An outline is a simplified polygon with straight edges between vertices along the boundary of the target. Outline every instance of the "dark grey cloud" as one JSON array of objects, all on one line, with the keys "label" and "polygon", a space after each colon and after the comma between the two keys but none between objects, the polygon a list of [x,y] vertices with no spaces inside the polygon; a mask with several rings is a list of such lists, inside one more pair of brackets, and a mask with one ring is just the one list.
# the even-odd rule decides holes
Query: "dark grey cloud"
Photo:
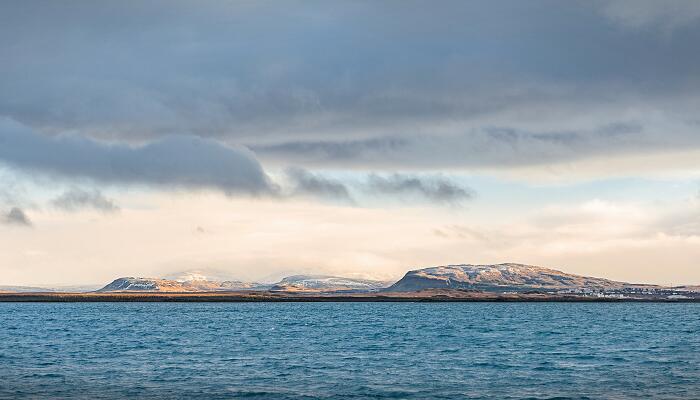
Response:
[{"label": "dark grey cloud", "polygon": [[[437,205],[460,205],[474,198],[476,191],[442,176],[420,176],[396,173],[388,175],[383,175],[372,173],[363,178],[341,179],[331,178],[320,173],[311,172],[302,168],[295,167],[286,169],[287,180],[291,182],[293,195],[306,195],[339,201],[352,204],[362,203],[371,199],[398,199],[407,202],[427,202]],[[370,199],[359,197],[363,200],[358,202],[353,194],[361,193],[368,195]]]},{"label": "dark grey cloud", "polygon": [[12,207],[6,214],[2,216],[2,220],[1,221],[7,224],[13,225],[30,227],[32,225],[31,221],[25,212],[21,208],[17,207]]},{"label": "dark grey cloud", "polygon": [[296,141],[281,143],[270,145],[251,146],[253,151],[266,155],[279,156],[288,158],[291,156],[297,156],[299,161],[303,159],[330,160],[334,160],[345,161],[365,158],[365,155],[369,154],[378,156],[393,151],[400,151],[405,147],[409,145],[409,140],[402,138],[374,138],[376,139],[356,140],[341,140],[336,142],[330,141]]},{"label": "dark grey cloud", "polygon": [[286,169],[287,178],[292,182],[294,194],[299,195],[308,195],[337,200],[349,203],[355,203],[346,185],[340,181],[331,179],[318,174],[312,173],[304,169],[296,167]]},{"label": "dark grey cloud", "polygon": [[470,188],[461,186],[447,179],[440,177],[420,177],[411,175],[399,174],[394,174],[387,176],[382,176],[375,174],[371,174],[368,179],[368,189],[373,193],[386,195],[405,196],[421,196],[433,202],[458,205],[473,198],[476,193]]},{"label": "dark grey cloud", "polygon": [[75,188],[65,192],[51,201],[52,205],[60,209],[67,211],[78,211],[84,209],[91,209],[106,213],[113,213],[119,211],[118,205],[112,200],[106,197],[98,190],[91,190],[91,191]]},{"label": "dark grey cloud", "polygon": [[[282,166],[293,164],[396,169],[487,166],[511,167],[564,160],[683,149],[700,149],[696,118],[700,95],[700,26],[697,0],[604,0],[596,1],[516,0],[482,1],[295,2],[291,3],[204,1],[154,1],[135,3],[76,1],[66,4],[8,0],[0,4],[0,114],[47,136],[64,133],[121,144],[168,143],[168,137],[194,135],[233,145],[252,145],[264,162]],[[622,124],[639,128],[623,135],[605,134],[604,129]]]},{"label": "dark grey cloud", "polygon": [[603,125],[590,131],[564,131],[536,132],[500,127],[488,127],[481,129],[473,129],[461,134],[437,136],[426,134],[353,141],[296,141],[252,148],[263,159],[279,157],[298,163],[309,165],[326,165],[338,163],[356,168],[382,168],[391,169],[398,165],[410,168],[434,169],[446,167],[471,167],[508,168],[574,161],[596,156],[613,156],[632,152],[669,151],[693,148],[698,140],[697,131],[692,129],[666,136],[648,133],[639,124],[627,122],[618,122]]},{"label": "dark grey cloud", "polygon": [[48,137],[37,133],[11,120],[3,119],[0,123],[0,162],[16,168],[71,178],[85,178],[103,183],[155,185],[168,188],[207,188],[218,189],[228,194],[239,193],[264,194],[274,190],[262,168],[250,152],[242,148],[231,148],[215,141],[189,136],[172,136],[140,146],[129,146],[118,144],[108,144],[89,139],[73,136]]}]

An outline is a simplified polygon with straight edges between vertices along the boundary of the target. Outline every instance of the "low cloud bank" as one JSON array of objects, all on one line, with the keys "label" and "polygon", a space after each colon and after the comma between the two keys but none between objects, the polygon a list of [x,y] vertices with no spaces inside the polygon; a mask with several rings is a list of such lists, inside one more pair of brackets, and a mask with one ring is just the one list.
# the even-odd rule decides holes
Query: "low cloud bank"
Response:
[{"label": "low cloud bank", "polygon": [[[207,188],[220,190],[227,194],[245,193],[250,194],[262,194],[274,191],[274,187],[253,154],[248,149],[230,147],[215,141],[192,136],[170,136],[142,146],[130,146],[122,144],[110,144],[75,136],[49,136],[38,133],[12,120],[2,119],[0,123],[0,162],[21,169],[70,178],[86,178],[100,183],[139,184],[188,189]],[[64,205],[76,201],[90,201],[84,195],[82,199],[64,199]]]}]

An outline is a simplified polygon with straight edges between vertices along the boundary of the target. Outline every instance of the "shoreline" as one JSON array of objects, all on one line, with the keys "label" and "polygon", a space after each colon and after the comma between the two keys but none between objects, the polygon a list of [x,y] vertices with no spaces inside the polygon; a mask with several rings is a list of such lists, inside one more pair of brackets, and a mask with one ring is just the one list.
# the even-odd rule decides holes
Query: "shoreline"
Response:
[{"label": "shoreline", "polygon": [[66,302],[71,303],[82,302],[229,302],[233,303],[256,302],[417,302],[528,302],[625,303],[629,302],[642,303],[691,303],[700,302],[700,298],[673,299],[659,298],[604,298],[570,295],[548,294],[506,294],[479,292],[445,291],[429,291],[421,292],[351,293],[340,293],[332,294],[324,293],[256,292],[215,292],[153,293],[144,292],[130,293],[125,292],[117,293],[36,293],[0,293],[0,303],[19,302],[47,303]]}]

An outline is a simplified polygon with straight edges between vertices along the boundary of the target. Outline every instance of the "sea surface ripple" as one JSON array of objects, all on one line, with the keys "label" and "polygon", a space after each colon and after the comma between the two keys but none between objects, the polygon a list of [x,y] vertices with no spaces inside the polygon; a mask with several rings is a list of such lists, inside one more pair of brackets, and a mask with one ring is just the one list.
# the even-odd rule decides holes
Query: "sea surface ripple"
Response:
[{"label": "sea surface ripple", "polygon": [[71,399],[165,398],[170,399],[232,399],[236,398],[333,399],[383,398],[400,399],[472,398],[477,399],[669,399],[700,398],[700,304],[463,303],[1,303],[0,308],[0,398]]}]

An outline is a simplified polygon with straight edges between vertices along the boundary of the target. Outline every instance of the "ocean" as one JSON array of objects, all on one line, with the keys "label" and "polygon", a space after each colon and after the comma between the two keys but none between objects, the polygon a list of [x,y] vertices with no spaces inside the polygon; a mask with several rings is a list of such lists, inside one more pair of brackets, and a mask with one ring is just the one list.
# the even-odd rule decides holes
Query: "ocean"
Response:
[{"label": "ocean", "polygon": [[276,398],[283,399],[351,399],[374,398],[405,399],[467,398],[480,399],[700,399],[700,304],[620,303],[0,303],[0,399],[112,399],[131,398],[194,399]]}]

